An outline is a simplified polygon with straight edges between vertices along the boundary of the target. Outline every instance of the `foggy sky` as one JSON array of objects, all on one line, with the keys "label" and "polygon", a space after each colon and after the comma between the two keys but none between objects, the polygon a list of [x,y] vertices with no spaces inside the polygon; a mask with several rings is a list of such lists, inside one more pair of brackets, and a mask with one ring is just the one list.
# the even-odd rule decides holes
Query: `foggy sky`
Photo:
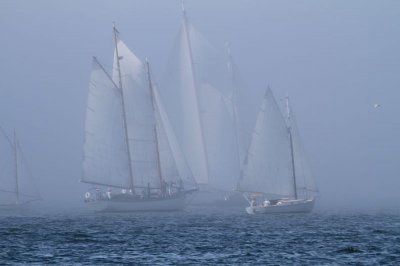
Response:
[{"label": "foggy sky", "polygon": [[[185,2],[189,21],[216,46],[222,47],[229,40],[235,61],[247,86],[240,89],[243,103],[247,104],[248,119],[254,121],[265,88],[269,83],[280,105],[285,94],[289,93],[305,148],[321,193],[318,206],[322,208],[350,206],[399,206],[400,194],[400,33],[400,1],[313,1],[213,0],[189,1]],[[122,40],[142,59],[149,57],[157,81],[162,80],[168,57],[182,21],[180,1],[151,0],[135,1],[60,1],[0,0],[0,125],[10,134],[15,128],[42,195],[47,203],[64,205],[82,203],[87,185],[80,183],[86,105],[91,62],[93,54],[110,72],[113,53],[112,22],[116,21]],[[375,103],[381,104],[381,108],[373,108]]]}]

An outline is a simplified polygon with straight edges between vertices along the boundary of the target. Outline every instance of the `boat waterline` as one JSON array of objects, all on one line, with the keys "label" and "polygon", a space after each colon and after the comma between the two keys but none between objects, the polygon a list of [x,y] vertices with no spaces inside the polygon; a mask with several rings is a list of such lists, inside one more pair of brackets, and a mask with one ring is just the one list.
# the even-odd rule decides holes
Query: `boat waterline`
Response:
[{"label": "boat waterline", "polygon": [[122,200],[112,199],[108,199],[89,201],[86,202],[87,206],[92,210],[98,212],[131,212],[154,211],[174,211],[183,210],[185,206],[185,195],[181,194],[173,197],[160,198],[142,199]]},{"label": "boat waterline", "polygon": [[315,199],[301,199],[297,200],[284,200],[277,202],[279,203],[275,205],[259,206],[250,206],[246,208],[246,212],[249,214],[264,213],[268,214],[269,213],[306,213],[311,212],[313,208],[315,203]]}]

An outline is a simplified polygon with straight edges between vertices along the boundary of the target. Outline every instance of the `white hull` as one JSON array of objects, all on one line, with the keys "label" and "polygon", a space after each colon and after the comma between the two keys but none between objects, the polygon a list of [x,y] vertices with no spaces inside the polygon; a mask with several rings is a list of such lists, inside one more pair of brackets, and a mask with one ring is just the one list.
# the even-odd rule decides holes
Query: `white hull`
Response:
[{"label": "white hull", "polygon": [[283,200],[280,205],[257,206],[250,206],[246,208],[246,212],[249,214],[263,213],[267,214],[272,213],[306,213],[311,212],[314,206],[315,200],[316,199],[309,199],[305,200]]},{"label": "white hull", "polygon": [[185,206],[185,195],[182,195],[174,197],[166,198],[143,199],[131,200],[108,200],[108,199],[88,201],[86,203],[91,210],[98,212],[132,212],[155,211],[174,211],[183,210]]}]

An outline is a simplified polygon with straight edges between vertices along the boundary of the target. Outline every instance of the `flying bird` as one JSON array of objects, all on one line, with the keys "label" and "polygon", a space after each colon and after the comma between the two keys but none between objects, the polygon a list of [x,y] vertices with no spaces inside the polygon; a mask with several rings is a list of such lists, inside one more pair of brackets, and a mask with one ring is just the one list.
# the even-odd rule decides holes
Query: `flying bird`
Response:
[{"label": "flying bird", "polygon": [[374,108],[377,108],[381,106],[380,104],[374,104]]}]

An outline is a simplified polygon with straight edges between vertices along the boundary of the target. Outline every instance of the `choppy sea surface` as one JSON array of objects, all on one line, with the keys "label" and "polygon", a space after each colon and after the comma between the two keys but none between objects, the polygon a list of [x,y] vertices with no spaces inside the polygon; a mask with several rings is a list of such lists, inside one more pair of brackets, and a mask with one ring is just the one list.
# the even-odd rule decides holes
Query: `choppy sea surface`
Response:
[{"label": "choppy sea surface", "polygon": [[119,264],[174,265],[178,264],[195,265],[214,265],[218,264],[241,265],[363,265],[400,265],[400,210],[364,212],[315,211],[311,214],[267,215],[247,215],[242,208],[220,209],[193,207],[181,212],[165,213],[95,214],[88,212],[61,214],[54,214],[7,216],[0,217],[0,265],[29,264],[96,265]]}]

